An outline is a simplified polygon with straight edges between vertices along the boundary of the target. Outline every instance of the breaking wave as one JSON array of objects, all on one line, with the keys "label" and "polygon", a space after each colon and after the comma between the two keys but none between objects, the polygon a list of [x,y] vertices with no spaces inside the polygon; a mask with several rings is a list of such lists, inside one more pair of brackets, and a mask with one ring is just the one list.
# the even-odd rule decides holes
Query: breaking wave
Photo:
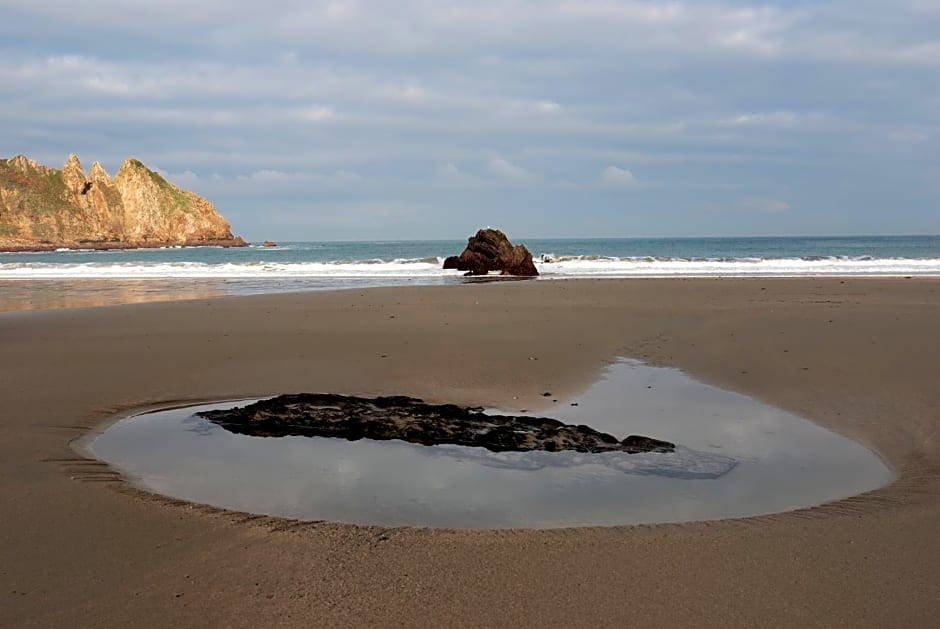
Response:
[{"label": "breaking wave", "polygon": [[[407,279],[458,277],[460,272],[442,269],[443,257],[435,257],[320,261],[232,261],[228,262],[160,261],[31,262],[17,254],[0,263],[0,279],[159,279],[210,278],[222,279],[303,278],[340,279],[344,278]],[[616,257],[596,255],[556,255],[548,253],[536,257],[536,265],[544,278],[613,277],[720,277],[859,276],[940,276],[940,258],[875,258],[871,256],[813,256],[786,258],[726,257],[705,258],[691,257]]]}]

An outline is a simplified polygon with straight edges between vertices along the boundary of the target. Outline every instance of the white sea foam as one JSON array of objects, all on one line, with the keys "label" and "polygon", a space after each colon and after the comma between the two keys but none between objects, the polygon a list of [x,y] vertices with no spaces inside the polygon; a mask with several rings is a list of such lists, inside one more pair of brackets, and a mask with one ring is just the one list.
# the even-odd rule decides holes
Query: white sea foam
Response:
[{"label": "white sea foam", "polygon": [[896,258],[874,259],[868,256],[854,257],[764,258],[610,258],[595,256],[561,256],[537,265],[540,271],[548,276],[669,277],[673,276],[692,277],[725,276],[819,276],[826,275],[879,276],[940,275],[940,259],[910,259]]},{"label": "white sea foam", "polygon": [[[410,279],[456,277],[461,272],[441,269],[443,258],[418,258],[411,259],[310,262],[274,262],[256,261],[221,263],[185,262],[104,262],[70,263],[0,262],[0,279],[254,279],[271,278],[298,279],[309,278],[332,279]],[[585,277],[724,277],[849,276],[940,276],[940,258],[920,259],[855,257],[761,258],[667,258],[648,257],[622,258],[596,256],[556,256],[547,253],[535,263],[544,278]]]},{"label": "white sea foam", "polygon": [[99,278],[122,279],[158,278],[231,279],[284,278],[393,278],[434,277],[449,273],[441,270],[441,264],[419,261],[398,260],[392,261],[366,260],[353,262],[332,262],[278,263],[257,261],[236,263],[210,264],[197,262],[149,263],[134,262],[109,264],[105,263],[60,264],[28,263],[0,264],[0,279],[82,279]]}]

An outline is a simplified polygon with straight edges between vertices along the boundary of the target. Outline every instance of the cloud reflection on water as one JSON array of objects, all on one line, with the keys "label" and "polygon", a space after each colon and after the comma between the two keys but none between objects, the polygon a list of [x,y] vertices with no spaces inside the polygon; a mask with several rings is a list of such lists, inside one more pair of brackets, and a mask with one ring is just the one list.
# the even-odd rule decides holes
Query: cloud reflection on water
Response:
[{"label": "cloud reflection on water", "polygon": [[263,438],[232,434],[193,415],[196,409],[179,409],[122,420],[103,433],[91,446],[96,454],[155,492],[232,509],[289,517],[368,523],[462,527],[546,527],[696,520],[763,514],[812,505],[874,489],[888,482],[892,475],[876,456],[860,445],[795,416],[746,397],[694,381],[677,370],[648,367],[634,361],[620,361],[609,369],[605,378],[579,397],[577,408],[561,402],[544,414],[572,423],[583,423],[618,436],[643,434],[680,443],[675,453],[589,455],[571,452],[498,453],[452,445],[428,447],[397,441],[356,441],[301,437]]}]

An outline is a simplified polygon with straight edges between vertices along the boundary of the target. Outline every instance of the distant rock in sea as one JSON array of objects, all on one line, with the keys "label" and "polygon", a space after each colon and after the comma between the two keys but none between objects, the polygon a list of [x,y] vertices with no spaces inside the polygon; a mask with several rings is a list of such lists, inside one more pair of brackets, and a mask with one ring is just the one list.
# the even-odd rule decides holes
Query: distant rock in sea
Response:
[{"label": "distant rock in sea", "polygon": [[268,240],[264,240],[262,243],[262,247],[277,247],[277,243],[273,241]]},{"label": "distant rock in sea", "polygon": [[62,248],[115,249],[185,245],[246,246],[244,239],[232,234],[230,225],[209,201],[174,185],[136,159],[127,159],[112,179],[98,161],[94,162],[86,174],[77,156],[72,154],[61,170],[47,167],[22,155],[0,160],[0,250],[11,251],[48,250]]},{"label": "distant rock in sea", "polygon": [[468,239],[468,245],[459,256],[451,256],[444,260],[443,268],[465,271],[467,276],[485,275],[492,271],[498,271],[503,275],[528,276],[538,276],[539,272],[534,265],[531,254],[524,245],[513,245],[502,231],[490,228],[480,230]]}]

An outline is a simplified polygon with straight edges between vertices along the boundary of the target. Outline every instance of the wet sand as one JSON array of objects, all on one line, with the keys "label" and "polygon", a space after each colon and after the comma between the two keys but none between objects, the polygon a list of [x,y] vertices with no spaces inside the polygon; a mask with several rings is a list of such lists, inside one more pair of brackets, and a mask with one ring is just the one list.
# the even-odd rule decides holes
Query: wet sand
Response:
[{"label": "wet sand", "polygon": [[[503,283],[265,296],[0,314],[0,619],[0,626],[479,626],[935,626],[940,601],[940,281],[926,279],[599,280]],[[880,491],[807,510],[748,519],[686,524],[537,531],[479,531],[400,529],[294,522],[236,514],[164,499],[133,490],[103,465],[78,457],[69,443],[111,418],[150,405],[306,391],[412,395],[434,401],[538,409],[546,390],[565,397],[581,392],[618,354],[681,368],[697,378],[782,406],[871,446],[897,470],[900,480]]]}]

